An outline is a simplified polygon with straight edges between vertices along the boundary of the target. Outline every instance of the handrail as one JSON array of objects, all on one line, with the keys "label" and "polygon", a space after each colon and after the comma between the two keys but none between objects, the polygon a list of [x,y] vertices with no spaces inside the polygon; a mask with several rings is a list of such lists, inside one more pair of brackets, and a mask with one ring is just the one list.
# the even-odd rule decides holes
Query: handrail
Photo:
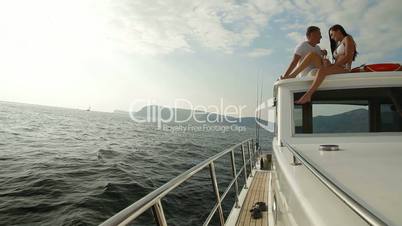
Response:
[{"label": "handrail", "polygon": [[[224,225],[224,220],[221,202],[225,197],[231,187],[234,185],[236,186],[236,206],[237,208],[238,192],[238,185],[237,181],[243,170],[244,173],[244,179],[246,185],[247,175],[246,166],[248,162],[250,166],[250,176],[252,176],[252,172],[253,156],[255,160],[255,145],[253,139],[247,139],[205,160],[181,174],[163,185],[129,206],[119,212],[101,224],[99,226],[104,226],[127,225],[147,210],[152,207],[155,219],[158,225],[166,226],[167,225],[162,206],[161,199],[167,195],[171,191],[200,171],[209,165],[210,174],[214,191],[216,198],[216,203],[204,224],[207,226],[213,215],[218,210],[220,217],[220,222],[222,226]],[[231,152],[232,173],[234,177],[226,191],[222,197],[220,196],[215,172],[214,161]],[[234,154],[234,149],[239,147],[241,147],[243,161],[243,165],[240,170],[236,173]],[[246,143],[249,154],[249,158],[246,162],[244,146]]]},{"label": "handrail", "polygon": [[350,208],[356,213],[365,221],[370,225],[377,226],[387,226],[388,224],[378,217],[365,207],[354,199],[348,194],[344,191],[334,182],[318,170],[299,152],[289,144],[284,141],[283,142],[288,149],[293,155],[293,163],[297,163],[296,159],[300,161],[310,172],[318,178],[320,182],[321,182],[339,198]]}]

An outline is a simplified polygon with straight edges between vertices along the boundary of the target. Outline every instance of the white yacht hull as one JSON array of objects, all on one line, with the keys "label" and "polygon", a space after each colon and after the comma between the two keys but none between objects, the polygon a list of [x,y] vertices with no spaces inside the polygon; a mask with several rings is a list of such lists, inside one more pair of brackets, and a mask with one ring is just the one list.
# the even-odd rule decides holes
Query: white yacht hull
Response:
[{"label": "white yacht hull", "polygon": [[364,221],[326,187],[306,168],[302,165],[293,165],[293,157],[289,151],[283,149],[287,147],[281,147],[276,144],[276,139],[273,142],[273,155],[272,190],[273,197],[271,197],[272,203],[276,199],[277,213],[273,213],[277,226],[311,226],[315,225],[320,226],[328,226],[351,225],[356,226],[369,224]]},{"label": "white yacht hull", "polygon": [[[294,100],[304,93],[310,85],[313,78],[280,80],[274,86],[274,98],[266,103],[268,114],[268,130],[274,133],[272,160],[273,165],[271,185],[272,191],[272,208],[276,226],[297,226],[380,225],[401,225],[402,219],[401,176],[402,157],[401,150],[402,120],[402,72],[351,73],[334,75],[327,78],[315,94],[312,105],[294,106]],[[341,151],[320,151],[320,145],[338,145]],[[343,115],[341,120],[336,121],[336,117],[346,112],[352,112],[350,105],[364,113]],[[330,124],[327,116],[334,116]],[[314,128],[313,119],[317,115],[316,123]]]}]

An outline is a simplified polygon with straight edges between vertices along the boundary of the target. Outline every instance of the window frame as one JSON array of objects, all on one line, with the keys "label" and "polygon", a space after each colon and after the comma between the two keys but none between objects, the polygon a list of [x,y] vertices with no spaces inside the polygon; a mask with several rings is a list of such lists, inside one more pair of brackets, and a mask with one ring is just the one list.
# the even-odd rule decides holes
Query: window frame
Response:
[{"label": "window frame", "polygon": [[[295,99],[295,95],[304,94],[306,91],[299,90],[295,90],[290,92],[291,108],[291,122],[290,120],[291,128],[291,136],[294,137],[334,137],[357,136],[372,136],[395,135],[402,135],[402,127],[400,131],[372,131],[372,123],[370,105],[370,101],[367,97],[359,100],[364,100],[369,101],[369,113],[368,111],[369,117],[369,132],[355,132],[333,133],[312,133],[313,126],[311,129],[311,133],[296,133],[295,115],[295,105],[294,103]],[[397,88],[402,89],[402,87],[397,86],[395,87],[367,87],[353,88],[349,88],[329,89],[319,90],[316,92],[324,92],[333,91],[335,92],[351,90],[356,90],[360,91],[366,89],[384,89]],[[378,109],[381,115],[381,103],[378,103]],[[311,106],[311,114],[314,112]],[[313,118],[311,117],[310,121],[312,122]],[[381,125],[381,121],[378,121],[379,123]],[[318,100],[321,101],[323,100]]]}]

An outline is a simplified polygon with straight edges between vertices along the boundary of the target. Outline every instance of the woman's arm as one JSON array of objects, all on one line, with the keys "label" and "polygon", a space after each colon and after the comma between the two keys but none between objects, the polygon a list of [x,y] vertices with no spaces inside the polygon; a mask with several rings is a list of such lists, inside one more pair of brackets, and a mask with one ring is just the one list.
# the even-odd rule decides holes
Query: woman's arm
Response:
[{"label": "woman's arm", "polygon": [[353,59],[355,48],[355,44],[353,40],[350,36],[347,36],[344,41],[345,47],[345,53],[344,55],[340,55],[336,60],[335,65],[341,66],[344,65],[349,62],[353,61]]}]

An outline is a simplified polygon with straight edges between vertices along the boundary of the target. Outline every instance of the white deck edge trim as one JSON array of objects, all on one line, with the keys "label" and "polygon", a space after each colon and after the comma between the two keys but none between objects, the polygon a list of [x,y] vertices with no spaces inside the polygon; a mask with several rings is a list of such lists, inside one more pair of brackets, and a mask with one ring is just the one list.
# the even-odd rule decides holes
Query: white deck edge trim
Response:
[{"label": "white deck edge trim", "polygon": [[274,221],[272,211],[272,204],[271,206],[272,200],[272,186],[271,188],[272,182],[272,174],[271,170],[269,174],[268,189],[268,204],[267,202],[268,208],[268,217],[267,226],[272,225],[270,226],[274,226]]}]

